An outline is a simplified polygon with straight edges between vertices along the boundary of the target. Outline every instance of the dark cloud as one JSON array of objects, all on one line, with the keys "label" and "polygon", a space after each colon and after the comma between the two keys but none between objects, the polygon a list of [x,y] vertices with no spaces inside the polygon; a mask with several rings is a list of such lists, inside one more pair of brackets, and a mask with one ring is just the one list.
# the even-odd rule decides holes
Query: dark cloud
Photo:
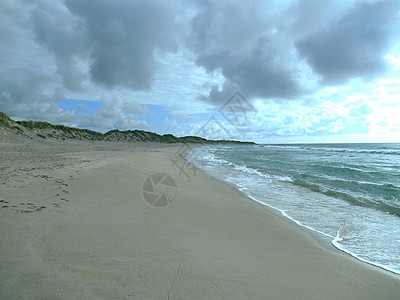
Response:
[{"label": "dark cloud", "polygon": [[36,111],[38,115],[46,111],[54,112],[55,108],[51,105],[44,105],[37,100],[46,99],[50,95],[56,95],[56,88],[50,88],[44,91],[42,86],[54,79],[52,68],[47,64],[42,62],[47,62],[46,57],[42,52],[41,48],[33,41],[33,34],[31,30],[29,17],[31,6],[27,5],[23,2],[2,1],[0,4],[0,65],[0,111],[4,111],[15,117],[26,116],[28,112]]},{"label": "dark cloud", "polygon": [[198,59],[195,61],[209,72],[220,71],[226,80],[223,90],[213,87],[208,96],[201,99],[215,103],[226,100],[226,95],[237,89],[250,98],[294,99],[328,85],[343,83],[354,78],[370,79],[380,75],[386,70],[385,54],[397,39],[400,27],[399,20],[399,1],[357,1],[296,1],[284,4],[272,1],[266,5],[255,2],[244,3],[240,2],[208,2],[192,20],[192,33],[188,43]]},{"label": "dark cloud", "polygon": [[[235,91],[235,87],[250,97],[268,97],[289,98],[299,94],[299,92],[303,90],[296,78],[296,73],[282,61],[280,55],[276,50],[271,42],[262,38],[258,42],[247,57],[235,57],[227,52],[223,52],[216,54],[206,55],[202,55],[197,59],[197,63],[210,71],[220,68],[224,76],[227,80],[224,91],[230,85],[227,92],[231,93]],[[223,101],[229,98],[218,97]],[[213,99],[218,99],[214,96]]]},{"label": "dark cloud", "polygon": [[267,7],[263,4],[251,2],[250,4],[231,2],[224,4],[214,2],[209,4],[192,20],[192,33],[188,43],[197,56],[197,64],[203,67],[209,72],[217,70],[221,71],[226,80],[223,90],[219,92],[215,86],[210,92],[209,97],[202,98],[211,102],[225,101],[228,94],[237,89],[250,98],[258,97],[269,98],[293,98],[308,90],[315,78],[307,65],[298,56],[290,36],[285,36],[282,31],[287,24],[280,17],[286,10],[285,5],[277,5],[273,3]]},{"label": "dark cloud", "polygon": [[154,54],[158,51],[176,51],[176,41],[180,36],[180,28],[177,24],[178,5],[169,5],[160,0],[144,1],[108,1],[104,0],[70,1],[36,0],[38,1],[0,1],[0,110],[5,111],[12,115],[27,118],[34,118],[39,115],[48,120],[55,117],[49,115],[60,113],[53,108],[58,107],[57,101],[74,91],[85,92],[83,88],[108,88],[122,87],[134,90],[144,90],[150,88],[153,76],[157,69]]},{"label": "dark cloud", "polygon": [[172,51],[176,48],[174,33],[178,29],[174,21],[174,14],[171,8],[163,1],[137,1],[123,0],[119,1],[93,0],[82,1],[78,0],[67,0],[66,5],[69,10],[80,17],[84,25],[81,30],[85,30],[85,44],[88,46],[92,63],[90,67],[90,74],[93,80],[108,87],[123,86],[135,89],[146,89],[150,88],[152,77],[155,71],[154,52],[158,49]]},{"label": "dark cloud", "polygon": [[[354,78],[368,79],[376,77],[386,70],[385,56],[393,44],[399,40],[399,1],[346,0],[338,1],[281,0],[259,1],[206,1],[114,0],[37,0],[32,1],[0,1],[0,109],[15,117],[79,123],[75,116],[62,111],[57,101],[67,98],[82,99],[103,99],[109,106],[91,118],[100,127],[102,119],[107,120],[107,126],[139,126],[141,121],[139,115],[149,113],[145,107],[138,106],[136,102],[144,103],[152,101],[178,107],[209,107],[201,103],[192,103],[196,91],[204,95],[201,100],[219,106],[239,90],[249,101],[258,98],[280,105],[287,100],[299,99],[314,107],[324,100],[318,96],[319,89],[346,82]],[[361,106],[354,113],[369,113],[368,107]],[[344,91],[343,97],[337,96],[332,102],[336,103],[347,96]],[[315,125],[331,131],[329,126],[323,123]],[[159,89],[151,91],[153,79]],[[114,94],[124,100],[113,100]],[[175,115],[183,120],[192,118]],[[399,50],[390,53],[397,57]],[[326,122],[337,122],[326,117]]]},{"label": "dark cloud", "polygon": [[321,1],[299,0],[297,1],[293,1],[287,10],[282,15],[280,22],[279,27],[284,29],[295,41],[306,37],[312,34],[320,31],[331,26],[335,22],[348,12],[359,0],[329,0]]},{"label": "dark cloud", "polygon": [[33,30],[36,38],[41,45],[48,49],[49,52],[53,54],[56,62],[58,74],[62,77],[62,80],[65,87],[72,90],[78,90],[81,86],[81,82],[83,78],[83,73],[78,66],[78,61],[84,57],[86,53],[85,49],[84,40],[83,24],[77,17],[73,15],[62,5],[56,2],[42,2],[31,13],[31,18]]},{"label": "dark cloud", "polygon": [[362,2],[354,6],[347,14],[331,23],[329,27],[319,31],[297,42],[296,46],[312,67],[314,71],[321,75],[325,83],[330,84],[343,83],[350,79],[355,77],[366,78],[376,77],[386,70],[386,63],[384,57],[389,48],[398,37],[400,25],[399,18],[399,13],[400,1],[378,1],[372,3]]}]

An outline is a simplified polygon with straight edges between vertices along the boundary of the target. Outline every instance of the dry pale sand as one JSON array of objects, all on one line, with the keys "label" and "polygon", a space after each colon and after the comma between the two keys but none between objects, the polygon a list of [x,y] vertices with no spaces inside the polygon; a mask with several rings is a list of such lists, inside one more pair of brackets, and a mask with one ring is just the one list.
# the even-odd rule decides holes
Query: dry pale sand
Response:
[{"label": "dry pale sand", "polygon": [[[145,144],[54,142],[28,143],[1,141],[0,149],[0,299],[274,299],[398,299],[400,295],[400,278],[362,263],[332,247],[324,238],[303,229],[278,214],[248,199],[231,187],[199,172],[189,181],[169,159],[179,146]],[[177,184],[176,198],[168,207],[157,208],[149,205],[142,197],[142,186],[148,176],[159,171],[170,174]]]}]

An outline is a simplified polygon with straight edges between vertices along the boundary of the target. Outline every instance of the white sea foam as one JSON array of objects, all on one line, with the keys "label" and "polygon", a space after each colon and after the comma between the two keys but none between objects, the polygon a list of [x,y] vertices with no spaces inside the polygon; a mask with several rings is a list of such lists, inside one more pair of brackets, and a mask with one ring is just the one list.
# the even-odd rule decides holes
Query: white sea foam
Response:
[{"label": "white sea foam", "polygon": [[[232,151],[232,148],[204,147],[194,158],[192,162],[209,174],[219,179],[229,182],[245,193],[254,201],[272,208],[299,225],[319,233],[331,239],[332,244],[337,248],[351,255],[360,260],[377,266],[400,275],[400,250],[396,250],[394,243],[400,248],[400,239],[393,239],[393,234],[400,236],[400,218],[364,207],[358,207],[355,211],[354,206],[342,200],[314,192],[292,184],[293,179],[288,176],[280,176],[268,174],[259,169],[252,168],[241,163],[234,163],[221,156],[221,151]],[[380,251],[379,258],[375,252]],[[398,259],[393,259],[396,254]]]}]

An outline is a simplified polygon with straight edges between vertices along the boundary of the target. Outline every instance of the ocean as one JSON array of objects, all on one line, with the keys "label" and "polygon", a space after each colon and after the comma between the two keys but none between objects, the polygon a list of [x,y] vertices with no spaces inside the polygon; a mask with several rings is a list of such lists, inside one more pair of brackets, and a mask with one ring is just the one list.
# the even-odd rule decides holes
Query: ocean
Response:
[{"label": "ocean", "polygon": [[206,146],[193,150],[189,158],[191,162],[208,174],[236,186],[253,200],[278,210],[284,215],[300,225],[320,233],[330,238],[334,246],[361,260],[400,274],[400,144],[293,144],[289,145],[238,145]]}]

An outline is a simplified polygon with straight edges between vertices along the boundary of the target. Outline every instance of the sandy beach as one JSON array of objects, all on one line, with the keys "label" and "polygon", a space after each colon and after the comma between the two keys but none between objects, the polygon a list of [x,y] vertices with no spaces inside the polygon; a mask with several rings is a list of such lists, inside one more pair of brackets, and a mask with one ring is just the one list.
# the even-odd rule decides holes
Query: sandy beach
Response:
[{"label": "sandy beach", "polygon": [[[76,141],[35,141],[1,140],[0,145],[0,299],[398,299],[400,292],[400,277],[359,261],[333,247],[326,238],[298,226],[278,213],[247,198],[235,189],[204,174],[198,170],[188,178],[169,160],[181,146],[145,143],[80,142]],[[176,184],[176,193],[171,196],[172,203],[163,207],[155,207],[146,202],[143,195],[143,185],[149,176],[157,173],[169,175]]]}]

